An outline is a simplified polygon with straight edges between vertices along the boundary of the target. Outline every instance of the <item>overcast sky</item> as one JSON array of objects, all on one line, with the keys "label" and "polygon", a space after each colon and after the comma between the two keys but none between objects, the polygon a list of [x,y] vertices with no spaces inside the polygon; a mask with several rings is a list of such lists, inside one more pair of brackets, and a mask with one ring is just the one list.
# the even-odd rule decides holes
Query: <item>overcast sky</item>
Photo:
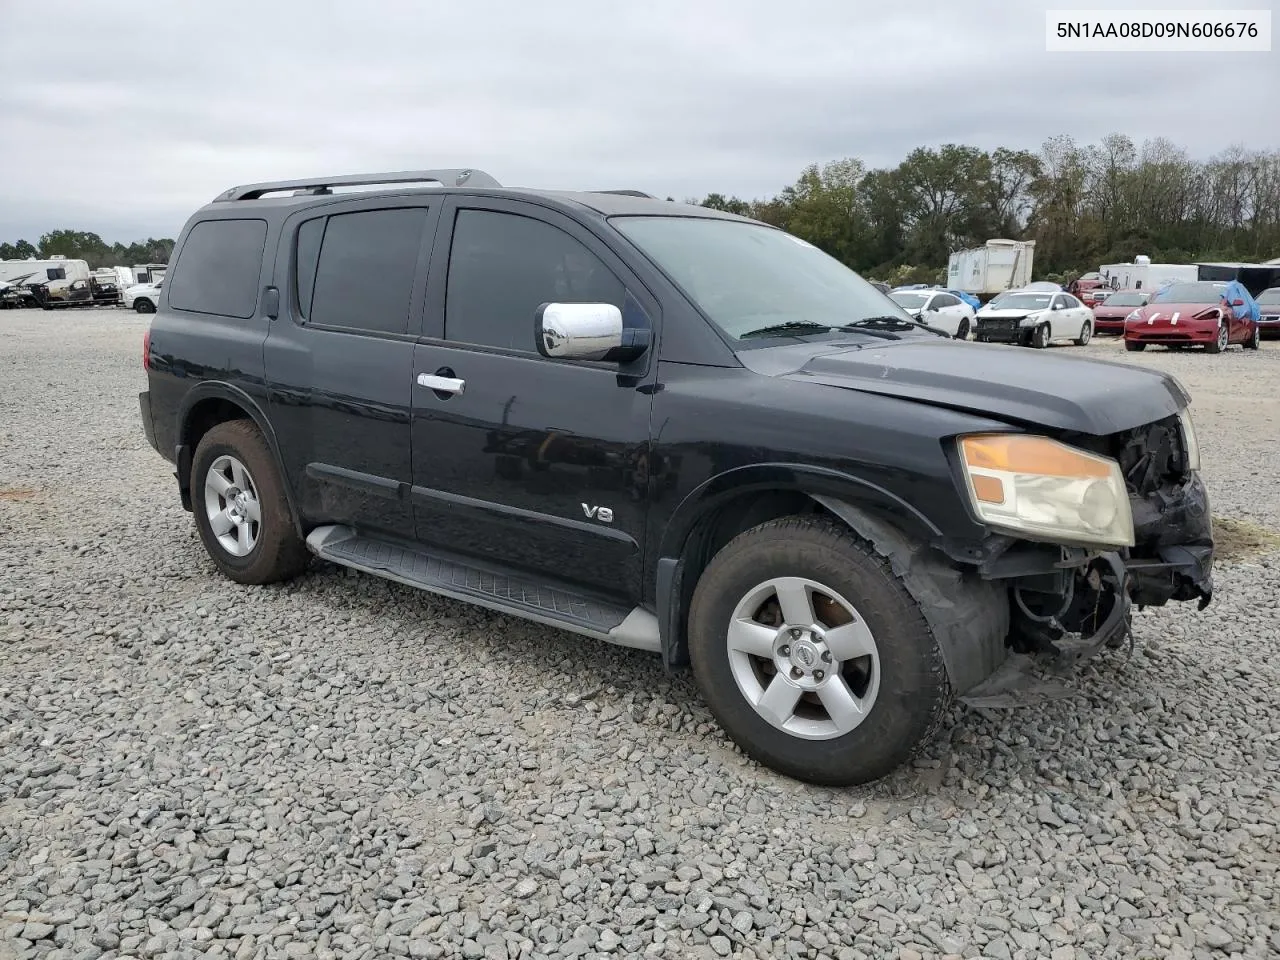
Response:
[{"label": "overcast sky", "polygon": [[[715,191],[750,198],[772,196],[809,164],[857,155],[871,166],[896,165],[913,147],[951,142],[1036,149],[1048,135],[1067,133],[1087,142],[1116,130],[1140,140],[1163,134],[1203,158],[1236,140],[1251,148],[1280,147],[1280,54],[1046,54],[1044,8],[1108,6],[1105,2],[1035,4],[1026,0],[769,0],[611,0],[497,0],[444,3],[425,0],[169,0],[165,2],[0,0],[0,240],[31,239],[54,228],[92,229],[109,241],[176,235],[192,210],[235,183],[342,173],[472,165],[511,185],[568,188],[630,187],[683,199]],[[1116,7],[1268,7],[1271,1],[1134,3]]]}]

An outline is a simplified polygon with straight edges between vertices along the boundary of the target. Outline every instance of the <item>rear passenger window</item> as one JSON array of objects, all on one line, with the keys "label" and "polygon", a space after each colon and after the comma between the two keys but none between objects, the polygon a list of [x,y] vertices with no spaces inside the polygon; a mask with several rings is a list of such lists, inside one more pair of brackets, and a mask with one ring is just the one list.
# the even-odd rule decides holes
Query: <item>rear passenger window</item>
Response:
[{"label": "rear passenger window", "polygon": [[407,333],[409,306],[427,212],[425,207],[405,208],[357,212],[330,216],[323,230],[308,317],[310,323],[397,334]]},{"label": "rear passenger window", "polygon": [[298,230],[296,254],[296,292],[300,315],[306,318],[309,314],[321,242],[324,232],[325,218],[317,218],[303,223]]},{"label": "rear passenger window", "polygon": [[445,337],[450,340],[529,352],[535,352],[534,318],[537,307],[545,302],[576,302],[611,303],[624,309],[625,290],[622,282],[584,245],[560,229],[542,221],[519,215],[479,210],[461,210],[456,216],[450,259],[446,294]]},{"label": "rear passenger window", "polygon": [[222,219],[199,222],[193,227],[182,248],[167,285],[170,307],[181,310],[248,319],[255,312],[267,226],[266,221],[259,219]]}]

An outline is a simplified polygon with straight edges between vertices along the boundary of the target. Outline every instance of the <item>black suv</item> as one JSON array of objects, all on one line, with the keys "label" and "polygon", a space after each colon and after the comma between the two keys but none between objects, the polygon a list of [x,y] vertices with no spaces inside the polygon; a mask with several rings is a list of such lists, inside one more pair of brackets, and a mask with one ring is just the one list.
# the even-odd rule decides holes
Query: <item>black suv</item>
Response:
[{"label": "black suv", "polygon": [[262,584],[299,575],[311,556],[592,637],[659,653],[669,668],[691,665],[705,701],[728,733],[751,756],[794,777],[826,785],[865,782],[895,769],[934,732],[955,697],[972,702],[1018,691],[1020,663],[1068,663],[1127,640],[1131,606],[1210,598],[1213,536],[1186,391],[1169,375],[1132,366],[956,341],[916,322],[859,276],[800,238],[746,218],[624,191],[564,192],[506,189],[478,170],[444,170],[233,187],[196,213],[184,227],[143,350],[149,390],[140,395],[142,423],[152,445],[175,464],[179,494],[217,568],[238,583]]}]

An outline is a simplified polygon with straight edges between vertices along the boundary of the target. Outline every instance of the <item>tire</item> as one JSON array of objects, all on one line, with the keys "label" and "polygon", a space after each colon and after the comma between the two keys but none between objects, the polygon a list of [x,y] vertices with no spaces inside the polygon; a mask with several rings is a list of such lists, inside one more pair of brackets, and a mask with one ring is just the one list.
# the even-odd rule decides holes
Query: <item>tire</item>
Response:
[{"label": "tire", "polygon": [[150,301],[144,297],[137,297],[134,302],[134,308],[137,313],[142,314],[147,314],[154,313],[156,308]]},{"label": "tire", "polygon": [[1261,341],[1261,328],[1255,324],[1253,328],[1253,332],[1251,336],[1244,344],[1244,348],[1250,350],[1259,350]]},{"label": "tire", "polygon": [[[199,442],[192,462],[191,498],[197,529],[206,549],[217,568],[230,579],[243,584],[266,584],[294,578],[308,566],[310,555],[294,527],[281,477],[264,436],[250,420],[233,420],[213,426]],[[239,499],[218,494],[211,473],[216,471],[222,476],[223,490],[251,494]],[[227,530],[214,532],[212,512],[218,511]],[[255,503],[258,521],[251,520]],[[232,513],[239,516],[241,522],[232,522]],[[247,472],[247,483],[241,471]]]},{"label": "tire", "polygon": [[[845,786],[878,780],[907,761],[934,736],[951,702],[951,691],[940,650],[917,603],[883,559],[836,521],[817,517],[790,517],[764,523],[738,536],[716,554],[696,584],[688,621],[690,654],[695,677],[706,704],[728,735],[752,758],[788,776],[818,785]],[[850,613],[861,629],[842,634],[843,642],[868,653],[829,658],[824,641]],[[756,710],[766,685],[779,684],[782,723]],[[782,623],[776,581],[790,585],[794,629]],[[838,726],[824,703],[848,704],[850,693],[863,705],[863,712],[839,711],[849,721]],[[751,620],[757,603],[777,614],[772,625]],[[729,649],[734,637],[757,653]],[[730,624],[749,624],[747,631],[730,631]],[[822,663],[834,664],[836,669],[821,673]],[[789,646],[797,636],[806,646]]]},{"label": "tire", "polygon": [[1091,322],[1086,320],[1082,326],[1080,335],[1074,339],[1074,343],[1079,346],[1084,346],[1088,344],[1092,338],[1093,331]]},{"label": "tire", "polygon": [[1048,347],[1050,343],[1049,330],[1048,325],[1042,324],[1035,329],[1032,335],[1031,342],[1031,346],[1037,349],[1044,349]]},{"label": "tire", "polygon": [[1213,354],[1219,354],[1223,352],[1229,344],[1229,332],[1226,323],[1221,323],[1216,336],[1212,342],[1206,345],[1206,352]]},{"label": "tire", "polygon": [[1126,351],[1131,352],[1140,352],[1146,349],[1147,344],[1145,343],[1126,339],[1124,342]]},{"label": "tire", "polygon": [[965,317],[961,319],[955,338],[961,340],[967,340],[970,332],[970,323],[968,318]]}]

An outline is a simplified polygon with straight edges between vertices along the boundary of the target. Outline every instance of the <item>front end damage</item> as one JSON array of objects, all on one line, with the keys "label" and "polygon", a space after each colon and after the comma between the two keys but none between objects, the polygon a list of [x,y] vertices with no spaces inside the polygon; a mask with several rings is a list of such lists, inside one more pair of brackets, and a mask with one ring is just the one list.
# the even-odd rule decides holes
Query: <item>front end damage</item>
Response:
[{"label": "front end damage", "polygon": [[1198,472],[1192,469],[1177,416],[1104,438],[1071,437],[1071,442],[1118,459],[1126,481],[1135,528],[1135,546],[1117,551],[1098,551],[1013,541],[995,544],[979,568],[983,578],[1007,582],[1010,602],[1009,645],[1014,652],[1034,656],[1009,659],[1001,670],[962,698],[973,706],[1009,706],[1070,692],[1035,677],[1037,666],[1061,674],[1104,649],[1132,645],[1131,618],[1133,607],[1161,606],[1171,601],[1196,601],[1202,611],[1212,599],[1213,534],[1208,492]]}]

